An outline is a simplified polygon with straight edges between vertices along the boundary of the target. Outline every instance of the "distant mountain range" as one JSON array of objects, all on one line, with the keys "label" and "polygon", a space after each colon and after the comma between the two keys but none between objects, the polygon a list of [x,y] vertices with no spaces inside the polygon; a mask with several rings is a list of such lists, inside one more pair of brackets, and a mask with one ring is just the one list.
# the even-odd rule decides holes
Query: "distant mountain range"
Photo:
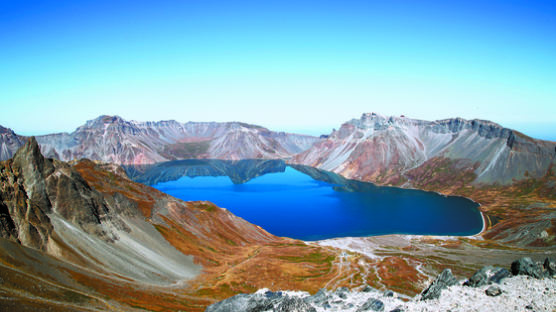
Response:
[{"label": "distant mountain range", "polygon": [[442,174],[453,173],[451,183],[456,183],[456,177],[466,179],[465,183],[484,184],[506,184],[529,177],[536,178],[546,175],[549,170],[556,170],[556,142],[552,142],[533,139],[517,131],[505,128],[493,122],[481,120],[467,120],[459,118],[434,121],[417,120],[404,117],[387,117],[374,113],[369,113],[345,123],[327,138],[316,143],[309,149],[295,156],[290,162],[310,166],[338,173],[346,177],[383,184],[400,186],[413,181],[431,180]]},{"label": "distant mountain range", "polygon": [[[311,136],[271,131],[263,127],[237,122],[194,122],[180,123],[174,120],[154,122],[144,122],[128,121],[116,116],[101,116],[93,120],[88,121],[71,133],[60,133],[38,136],[36,138],[45,156],[65,161],[84,158],[120,164],[149,164],[173,160],[198,158],[238,160],[243,159],[274,159],[287,158],[308,148],[319,139]],[[0,128],[1,161],[10,158],[25,141],[25,137],[17,135],[10,129]]]},{"label": "distant mountain range", "polygon": [[[36,137],[44,156],[66,161],[83,158],[119,164],[150,164],[183,159],[288,159],[290,163],[311,166],[341,174],[346,177],[387,185],[406,186],[429,183],[452,174],[468,184],[510,184],[516,180],[541,177],[554,168],[556,160],[556,143],[531,138],[517,131],[505,128],[490,121],[455,118],[435,121],[416,120],[405,117],[387,117],[374,113],[365,113],[361,118],[349,121],[326,137],[319,138],[311,136],[271,131],[263,127],[237,122],[192,122],[182,123],[175,121],[143,122],[127,121],[117,116],[101,116],[84,124],[71,133],[60,133]],[[0,160],[10,158],[27,139],[6,128],[0,128]]]}]

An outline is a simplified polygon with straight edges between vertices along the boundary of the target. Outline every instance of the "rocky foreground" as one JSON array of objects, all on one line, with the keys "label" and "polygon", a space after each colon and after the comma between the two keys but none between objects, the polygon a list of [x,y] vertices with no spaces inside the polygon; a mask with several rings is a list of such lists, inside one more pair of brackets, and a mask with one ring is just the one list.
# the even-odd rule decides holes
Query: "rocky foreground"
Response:
[{"label": "rocky foreground", "polygon": [[445,270],[419,295],[411,299],[388,290],[380,291],[368,286],[358,290],[353,290],[343,287],[333,291],[322,289],[313,296],[306,292],[284,291],[273,292],[266,289],[262,289],[252,294],[240,294],[209,306],[205,312],[219,312],[236,311],[257,312],[268,311],[291,312],[344,311],[348,312],[379,311],[401,312],[406,311],[556,311],[556,262],[548,258],[542,263],[535,263],[529,258],[523,258],[512,262],[511,272],[504,268],[487,266],[479,270],[465,281],[458,281],[449,269]]}]

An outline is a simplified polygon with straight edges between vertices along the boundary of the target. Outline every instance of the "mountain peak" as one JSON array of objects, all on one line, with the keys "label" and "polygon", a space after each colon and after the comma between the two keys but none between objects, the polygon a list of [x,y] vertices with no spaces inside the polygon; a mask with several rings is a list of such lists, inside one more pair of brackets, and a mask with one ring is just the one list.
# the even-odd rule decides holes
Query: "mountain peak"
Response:
[{"label": "mountain peak", "polygon": [[14,164],[15,166],[20,168],[28,173],[36,171],[45,174],[49,174],[53,169],[51,162],[47,161],[42,154],[38,143],[34,136],[31,136],[27,141],[15,154],[13,158]]},{"label": "mountain peak", "polygon": [[106,124],[111,124],[124,122],[127,120],[125,120],[121,117],[117,115],[101,115],[94,120],[97,122],[98,122]]},{"label": "mountain peak", "polygon": [[14,132],[9,128],[6,128],[0,125],[0,134],[4,134],[6,133],[10,134]]},{"label": "mountain peak", "polygon": [[40,148],[36,139],[34,136],[31,136],[26,142],[16,153],[14,157],[15,158],[20,158],[24,157],[28,159],[37,159],[41,157],[43,157],[40,151]]},{"label": "mountain peak", "polygon": [[[127,121],[121,117],[117,115],[101,115],[94,119],[90,120],[88,120],[84,126],[89,128],[104,127],[105,125],[126,123]],[[80,128],[83,127],[82,125]]]}]

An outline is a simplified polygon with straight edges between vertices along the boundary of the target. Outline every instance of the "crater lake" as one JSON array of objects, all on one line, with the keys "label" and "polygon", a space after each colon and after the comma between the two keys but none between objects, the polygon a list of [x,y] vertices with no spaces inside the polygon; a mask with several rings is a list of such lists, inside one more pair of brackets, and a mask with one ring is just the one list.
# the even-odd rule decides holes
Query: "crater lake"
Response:
[{"label": "crater lake", "polygon": [[150,165],[125,167],[127,174],[134,180],[151,186],[165,193],[186,201],[206,200],[226,209],[252,223],[260,226],[274,235],[306,240],[317,240],[340,237],[385,235],[392,234],[445,235],[472,235],[480,232],[483,226],[483,220],[477,203],[463,197],[445,196],[433,192],[380,186],[368,183],[346,179],[336,174],[304,166],[287,165],[283,160],[246,160],[236,161],[214,160],[182,160]]}]

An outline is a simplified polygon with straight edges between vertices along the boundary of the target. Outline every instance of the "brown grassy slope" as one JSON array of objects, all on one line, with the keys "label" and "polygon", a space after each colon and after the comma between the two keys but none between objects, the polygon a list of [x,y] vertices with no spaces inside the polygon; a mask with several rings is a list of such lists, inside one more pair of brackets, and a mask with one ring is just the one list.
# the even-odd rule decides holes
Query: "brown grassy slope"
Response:
[{"label": "brown grassy slope", "polygon": [[[201,264],[205,270],[196,278],[176,292],[187,294],[192,305],[198,302],[199,308],[216,299],[222,299],[241,292],[250,292],[263,287],[274,289],[296,289],[314,292],[326,285],[331,288],[345,285],[361,286],[363,278],[359,277],[359,285],[356,275],[364,271],[357,263],[361,256],[351,255],[340,268],[337,250],[318,246],[307,245],[301,241],[273,236],[259,227],[251,224],[225,210],[207,202],[182,202],[147,186],[133,182],[125,178],[117,178],[116,174],[102,170],[101,166],[89,161],[80,161],[74,166],[93,188],[110,196],[117,192],[137,202],[143,214],[174,247],[186,254],[194,256],[196,263]],[[153,308],[153,302],[162,305],[162,301],[145,295],[143,302],[139,296],[131,297],[127,294],[113,299],[145,308]],[[103,281],[83,278],[76,276],[80,282],[95,286]],[[94,288],[107,295],[122,292],[112,289],[106,293],[103,286]],[[380,280],[373,271],[364,276],[370,280]],[[413,289],[412,278],[407,281],[407,289]],[[166,298],[163,302],[174,302]]]},{"label": "brown grassy slope", "polygon": [[476,185],[472,184],[476,177],[473,171],[477,165],[443,158],[432,158],[419,167],[409,171],[406,175],[411,181],[412,186],[420,189],[439,192],[448,195],[465,196],[481,204],[479,209],[487,215],[489,224],[486,231],[482,236],[492,244],[505,244],[517,246],[533,246],[554,248],[556,244],[556,177],[551,167],[542,178],[532,178],[516,181],[510,185]]},{"label": "brown grassy slope", "polygon": [[[208,304],[241,292],[251,292],[259,288],[307,290],[313,293],[323,287],[333,289],[340,286],[359,287],[368,284],[377,288],[391,286],[402,292],[412,295],[419,291],[418,284],[424,277],[411,267],[407,261],[394,256],[387,259],[369,259],[357,254],[342,252],[336,249],[305,243],[297,240],[277,237],[209,202],[183,202],[144,185],[129,180],[118,166],[99,164],[86,160],[73,162],[73,167],[92,189],[96,190],[106,202],[117,206],[118,199],[124,197],[134,202],[140,214],[157,229],[170,244],[185,254],[194,256],[195,262],[203,266],[203,272],[193,280],[175,285],[163,286],[148,285],[117,274],[89,268],[83,259],[53,233],[51,239],[57,242],[56,258],[44,252],[22,246],[17,242],[0,239],[0,276],[4,282],[0,286],[4,306],[16,304],[24,309],[49,308],[55,311],[78,310],[128,310],[143,309],[157,311],[202,311]],[[391,274],[394,263],[397,268],[397,274]]]}]

